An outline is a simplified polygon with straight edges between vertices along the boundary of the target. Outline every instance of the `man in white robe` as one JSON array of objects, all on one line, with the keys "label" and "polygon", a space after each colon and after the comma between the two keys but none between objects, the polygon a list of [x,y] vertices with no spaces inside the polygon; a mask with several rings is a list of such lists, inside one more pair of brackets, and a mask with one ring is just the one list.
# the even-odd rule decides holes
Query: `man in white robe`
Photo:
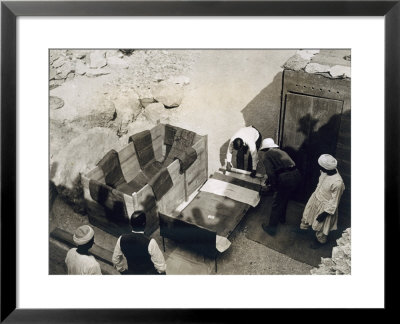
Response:
[{"label": "man in white robe", "polygon": [[313,194],[311,196],[305,208],[301,222],[300,227],[301,230],[306,230],[311,226],[315,232],[316,240],[310,247],[315,249],[326,243],[330,231],[337,229],[338,213],[338,208],[341,196],[345,188],[342,178],[336,168],[337,166],[337,162],[335,158],[328,154],[324,154],[319,157],[318,162],[320,166],[321,173],[317,187]]},{"label": "man in white robe", "polygon": [[65,261],[68,271],[68,275],[102,275],[99,263],[96,260],[93,255],[90,255],[89,250],[94,244],[94,232],[92,228],[87,225],[83,225],[78,228],[75,232],[73,238],[74,242],[79,246],[77,248],[73,248],[68,251]]}]

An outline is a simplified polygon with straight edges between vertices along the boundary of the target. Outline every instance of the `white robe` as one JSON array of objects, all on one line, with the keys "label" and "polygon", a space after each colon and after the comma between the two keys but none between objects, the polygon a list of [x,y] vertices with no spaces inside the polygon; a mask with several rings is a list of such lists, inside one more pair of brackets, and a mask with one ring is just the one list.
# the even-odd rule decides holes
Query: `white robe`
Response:
[{"label": "white robe", "polygon": [[[337,229],[338,212],[338,206],[343,192],[345,188],[342,178],[338,172],[336,174],[329,176],[325,173],[321,172],[316,190],[314,192],[311,196],[307,204],[303,213],[302,222],[312,226],[314,231],[321,232],[325,235],[328,235],[330,231]],[[323,222],[319,222],[315,219],[323,212],[326,212],[332,216],[327,216]]]},{"label": "white robe", "polygon": [[73,248],[68,251],[65,261],[67,265],[69,275],[102,275],[101,270],[99,264],[93,256],[89,255],[82,255],[78,253],[76,248]]}]

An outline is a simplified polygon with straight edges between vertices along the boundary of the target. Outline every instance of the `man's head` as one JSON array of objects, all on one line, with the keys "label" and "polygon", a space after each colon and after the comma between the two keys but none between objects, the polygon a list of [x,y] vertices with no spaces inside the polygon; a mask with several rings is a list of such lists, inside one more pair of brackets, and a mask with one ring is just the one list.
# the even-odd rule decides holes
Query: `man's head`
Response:
[{"label": "man's head", "polygon": [[136,211],[131,215],[130,221],[130,224],[132,228],[132,230],[137,231],[137,232],[144,231],[146,226],[146,215],[144,211],[140,210]]},{"label": "man's head", "polygon": [[272,148],[280,147],[274,142],[275,141],[271,138],[267,138],[263,140],[261,146],[260,145],[260,150],[266,151]]},{"label": "man's head", "polygon": [[240,138],[235,138],[233,141],[233,147],[235,150],[239,150],[243,147],[244,143],[242,139]]},{"label": "man's head", "polygon": [[83,250],[88,250],[93,246],[94,242],[94,231],[90,226],[86,225],[82,225],[77,229],[76,230],[73,236],[73,241],[78,245],[78,249]]},{"label": "man's head", "polygon": [[334,174],[336,170],[337,164],[337,160],[332,156],[328,154],[323,154],[319,157],[318,161],[321,171],[322,171],[329,174]]}]

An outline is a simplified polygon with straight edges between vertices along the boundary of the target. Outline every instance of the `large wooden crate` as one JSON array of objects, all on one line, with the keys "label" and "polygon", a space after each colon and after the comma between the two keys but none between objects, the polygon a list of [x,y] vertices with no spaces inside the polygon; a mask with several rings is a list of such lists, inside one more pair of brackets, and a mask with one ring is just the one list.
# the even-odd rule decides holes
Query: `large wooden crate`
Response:
[{"label": "large wooden crate", "polygon": [[[197,158],[191,166],[184,172],[180,172],[180,162],[175,160],[165,167],[167,168],[173,184],[171,188],[157,202],[153,190],[149,184],[145,184],[141,189],[129,195],[122,192],[118,192],[123,198],[126,213],[123,217],[110,218],[110,206],[107,200],[102,204],[95,201],[91,195],[89,187],[90,181],[97,181],[105,186],[105,176],[102,170],[99,166],[94,167],[91,171],[81,177],[84,190],[84,196],[90,223],[116,236],[126,233],[130,231],[129,222],[129,216],[136,210],[144,210],[147,215],[147,222],[146,233],[150,234],[158,228],[158,211],[166,213],[172,212],[178,205],[187,200],[189,195],[193,193],[196,189],[206,181],[208,176],[207,163],[208,159],[207,154],[207,135],[203,136],[195,133],[192,148],[197,152]],[[136,151],[133,143],[131,142],[118,152],[121,170],[126,181],[129,182],[134,179],[141,171],[141,169]],[[159,162],[163,162],[168,152],[168,144],[165,143],[165,124],[159,124],[150,130],[155,159]],[[110,192],[116,193],[114,188],[109,188]],[[167,125],[175,129],[179,129],[178,127]]]}]

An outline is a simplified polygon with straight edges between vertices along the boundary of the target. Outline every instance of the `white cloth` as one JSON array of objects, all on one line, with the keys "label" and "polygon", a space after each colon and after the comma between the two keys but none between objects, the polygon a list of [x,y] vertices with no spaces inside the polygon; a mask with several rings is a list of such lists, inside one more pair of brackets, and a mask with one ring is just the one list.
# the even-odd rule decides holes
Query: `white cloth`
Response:
[{"label": "white cloth", "polygon": [[101,270],[99,264],[93,256],[89,255],[82,255],[77,252],[77,248],[73,248],[68,251],[65,261],[68,271],[68,275],[102,275]]},{"label": "white cloth", "polygon": [[[323,233],[324,235],[328,235],[331,230],[337,229],[338,211],[338,206],[343,192],[345,188],[343,181],[339,173],[329,176],[322,171],[316,190],[311,196],[307,204],[303,213],[302,222],[306,225],[312,225],[313,230]],[[327,212],[331,216],[327,216],[323,222],[319,222],[315,219],[323,212]]]},{"label": "white cloth", "polygon": [[257,152],[256,143],[259,137],[259,133],[254,127],[250,126],[246,127],[240,129],[234,134],[230,140],[228,147],[226,158],[227,162],[231,163],[232,159],[233,147],[233,141],[237,138],[241,138],[246,146],[248,146],[252,159],[253,170],[256,170],[258,162],[258,156]]},{"label": "white cloth", "polygon": [[222,253],[228,249],[230,247],[231,243],[227,238],[217,235],[216,236],[216,249],[221,253]]},{"label": "white cloth", "polygon": [[223,181],[210,178],[199,190],[230,198],[231,199],[245,203],[254,207],[259,203],[260,197],[258,191],[256,191],[249,189]]},{"label": "white cloth", "polygon": [[[148,252],[154,265],[154,266],[159,273],[166,272],[166,265],[164,257],[157,243],[154,239],[151,239],[148,248]],[[116,244],[112,258],[112,261],[115,267],[119,272],[124,272],[122,271],[128,270],[128,265],[127,260],[123,253],[121,249],[120,244],[121,237],[119,237]],[[139,232],[131,231],[134,233],[139,233],[144,234],[144,232]]]}]

